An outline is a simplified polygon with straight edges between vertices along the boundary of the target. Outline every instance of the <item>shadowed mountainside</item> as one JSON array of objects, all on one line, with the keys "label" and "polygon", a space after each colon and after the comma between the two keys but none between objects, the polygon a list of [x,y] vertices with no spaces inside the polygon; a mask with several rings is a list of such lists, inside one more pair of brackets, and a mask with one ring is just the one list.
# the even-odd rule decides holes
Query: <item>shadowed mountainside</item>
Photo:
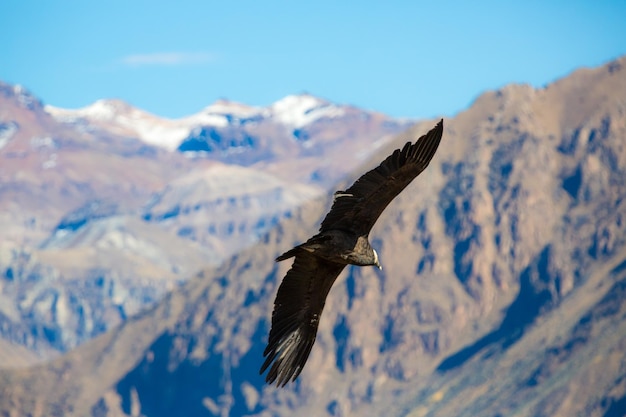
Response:
[{"label": "shadowed mountainside", "polygon": [[[534,416],[621,416],[626,395],[626,141],[626,57],[598,68],[580,70],[540,90],[517,84],[481,95],[468,110],[446,121],[442,144],[430,167],[390,205],[372,231],[371,239],[385,269],[347,267],[329,295],[311,357],[299,379],[285,389],[268,388],[259,374],[275,292],[290,263],[274,264],[273,257],[312,235],[331,200],[307,203],[271,229],[259,244],[246,249],[215,269],[206,269],[149,310],[130,318],[122,325],[51,362],[27,369],[0,371],[0,409],[6,415],[168,416],[173,415],[263,415]],[[435,122],[421,122],[394,143],[381,146],[378,155],[352,177],[375,165],[395,147],[424,133]]]}]

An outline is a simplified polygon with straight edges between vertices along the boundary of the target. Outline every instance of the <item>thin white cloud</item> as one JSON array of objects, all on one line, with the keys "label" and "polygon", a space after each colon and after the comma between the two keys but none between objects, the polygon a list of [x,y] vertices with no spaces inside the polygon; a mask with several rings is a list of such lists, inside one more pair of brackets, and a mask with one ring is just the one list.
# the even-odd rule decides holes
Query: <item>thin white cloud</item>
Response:
[{"label": "thin white cloud", "polygon": [[209,63],[215,61],[215,56],[212,54],[204,52],[158,52],[160,53],[137,54],[129,55],[124,57],[120,60],[123,65],[131,67],[156,66],[178,66]]}]

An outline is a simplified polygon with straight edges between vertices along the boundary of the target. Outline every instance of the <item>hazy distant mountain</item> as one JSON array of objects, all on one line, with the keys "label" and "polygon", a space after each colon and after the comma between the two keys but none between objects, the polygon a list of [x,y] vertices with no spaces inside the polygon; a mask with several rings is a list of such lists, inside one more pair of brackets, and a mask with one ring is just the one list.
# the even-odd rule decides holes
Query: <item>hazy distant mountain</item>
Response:
[{"label": "hazy distant mountain", "polygon": [[[328,184],[336,182],[375,150],[375,145],[390,140],[393,135],[405,129],[410,123],[347,106],[335,105],[309,95],[291,96],[262,109],[222,100],[189,117],[178,120],[161,119],[118,100],[101,100],[83,109],[67,110],[46,106],[22,87],[0,83],[0,306],[0,338],[28,348],[44,358],[58,351],[65,351],[125,320],[204,267],[215,265],[256,241],[295,207],[324,193]],[[205,130],[219,134],[212,148],[180,151]],[[348,151],[352,157],[337,165],[332,154],[337,149]],[[294,136],[294,129],[308,129],[306,142]],[[247,137],[255,138],[250,147],[244,147]]]},{"label": "hazy distant mountain", "polygon": [[[310,235],[329,206],[329,199],[310,202],[279,221],[257,245],[247,248],[218,267],[206,269],[150,309],[50,363],[27,369],[0,371],[0,409],[7,415],[169,416],[173,415],[492,416],[622,416],[626,407],[626,146],[626,57],[595,69],[582,69],[541,89],[516,84],[481,95],[469,109],[447,120],[442,144],[430,167],[384,213],[370,235],[385,268],[382,272],[374,268],[347,268],[329,295],[311,358],[297,382],[282,390],[266,386],[257,371],[262,360],[275,291],[289,264],[274,264],[273,257]],[[352,174],[352,178],[380,161],[381,156],[435,124],[426,120],[401,137],[380,147],[379,153]]]}]

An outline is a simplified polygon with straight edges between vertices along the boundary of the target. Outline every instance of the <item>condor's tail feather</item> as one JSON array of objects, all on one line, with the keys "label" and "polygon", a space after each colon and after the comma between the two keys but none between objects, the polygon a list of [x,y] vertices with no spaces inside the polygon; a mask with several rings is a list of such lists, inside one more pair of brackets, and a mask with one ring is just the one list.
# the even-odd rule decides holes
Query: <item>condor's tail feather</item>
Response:
[{"label": "condor's tail feather", "polygon": [[314,236],[304,243],[299,245],[288,251],[276,258],[276,263],[290,258],[295,256],[299,253],[303,251],[314,253],[320,246],[331,239],[331,237],[326,235],[319,234]]},{"label": "condor's tail feather", "polygon": [[295,256],[300,250],[300,247],[298,246],[290,250],[277,257],[275,261],[278,262],[288,259]]}]

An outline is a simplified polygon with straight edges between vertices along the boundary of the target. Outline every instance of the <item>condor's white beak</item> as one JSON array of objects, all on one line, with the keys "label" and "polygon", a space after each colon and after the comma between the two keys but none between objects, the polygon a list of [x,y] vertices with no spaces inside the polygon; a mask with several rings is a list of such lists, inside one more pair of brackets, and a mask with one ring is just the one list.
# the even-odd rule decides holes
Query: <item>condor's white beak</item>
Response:
[{"label": "condor's white beak", "polygon": [[374,258],[374,265],[378,267],[379,270],[381,270],[383,269],[380,263],[379,262],[379,258],[376,250],[374,249],[373,248]]}]

